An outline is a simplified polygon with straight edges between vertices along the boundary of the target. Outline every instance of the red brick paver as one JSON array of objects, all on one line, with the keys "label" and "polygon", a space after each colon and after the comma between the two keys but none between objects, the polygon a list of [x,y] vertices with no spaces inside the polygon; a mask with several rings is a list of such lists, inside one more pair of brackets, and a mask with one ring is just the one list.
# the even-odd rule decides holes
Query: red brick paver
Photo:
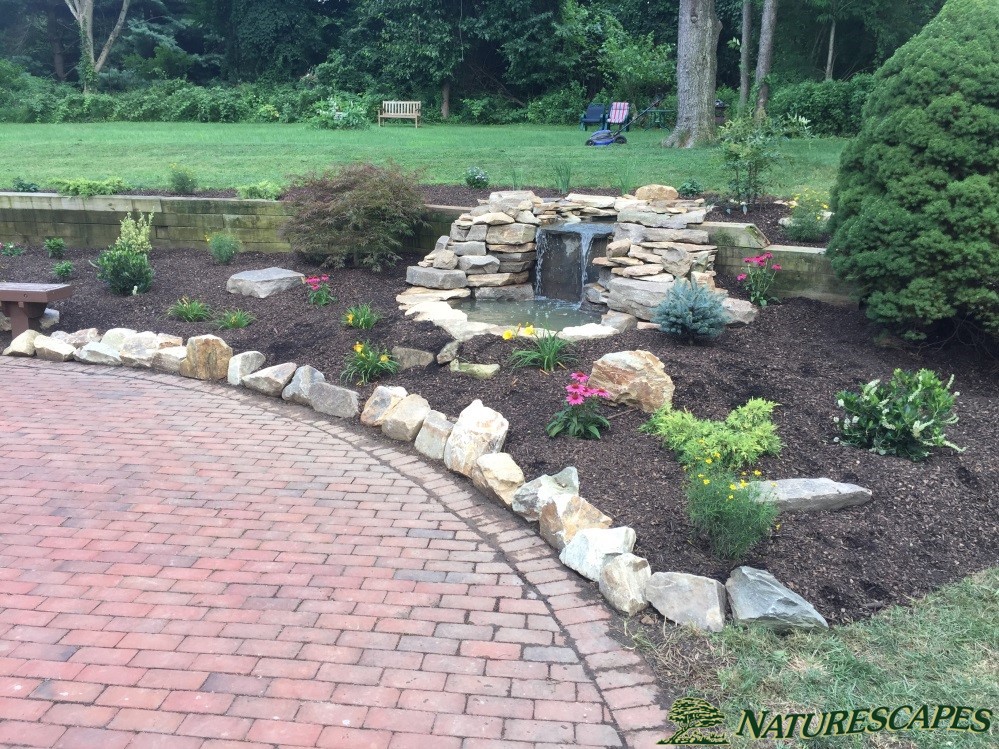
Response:
[{"label": "red brick paver", "polygon": [[0,746],[210,749],[214,747],[451,747],[650,746],[667,720],[646,665],[608,636],[609,610],[523,522],[478,495],[466,482],[357,426],[327,421],[309,410],[225,387],[140,371],[2,359],[0,371]]}]

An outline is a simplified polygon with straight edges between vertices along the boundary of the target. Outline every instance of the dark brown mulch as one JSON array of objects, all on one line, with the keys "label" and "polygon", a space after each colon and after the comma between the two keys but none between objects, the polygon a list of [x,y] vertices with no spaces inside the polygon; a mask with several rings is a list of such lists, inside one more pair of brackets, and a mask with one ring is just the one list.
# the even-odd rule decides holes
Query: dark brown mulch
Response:
[{"label": "dark brown mulch", "polygon": [[[820,476],[867,485],[876,494],[872,504],[839,512],[781,516],[779,529],[745,561],[769,570],[816,605],[833,622],[858,618],[999,562],[999,377],[968,350],[926,350],[874,344],[876,329],[858,312],[800,298],[766,309],[754,325],[729,331],[712,346],[676,345],[655,332],[635,332],[578,346],[580,370],[608,351],[644,348],[662,357],[677,386],[675,404],[702,416],[719,419],[753,396],[780,402],[775,418],[785,447],[780,457],[763,459],[759,466],[769,478]],[[669,452],[637,429],[647,417],[630,409],[613,411],[611,428],[600,442],[547,438],[543,427],[560,407],[568,371],[551,376],[507,366],[514,343],[484,336],[462,346],[463,359],[504,364],[497,378],[484,382],[458,377],[438,366],[402,373],[386,381],[424,395],[436,409],[454,417],[475,398],[500,411],[512,422],[506,447],[530,478],[577,465],[584,495],[620,523],[635,527],[639,540],[636,550],[658,570],[680,570],[725,579],[733,566],[713,558],[703,540],[693,536],[685,517],[681,470]],[[97,282],[87,260],[97,253],[70,250],[67,257],[77,265],[76,296],[57,305],[64,315],[62,329],[128,327],[191,335],[215,331],[210,323],[182,323],[166,318],[165,309],[184,294],[219,308],[242,307],[259,317],[248,329],[221,333],[238,350],[261,349],[272,363],[287,361],[314,365],[334,378],[355,339],[438,350],[449,338],[429,323],[413,323],[396,310],[395,295],[404,288],[402,267],[380,276],[353,269],[333,273],[338,303],[323,310],[306,305],[304,289],[264,300],[232,296],[224,291],[226,278],[236,271],[278,264],[307,272],[314,270],[292,256],[240,255],[230,267],[214,266],[205,252],[155,251],[156,285],[148,295],[114,298]],[[938,450],[925,464],[881,456],[833,443],[834,393],[888,375],[896,368],[929,367],[956,378],[960,421],[948,434],[965,452]],[[0,257],[0,281],[48,281],[52,262],[36,247],[19,258]],[[367,334],[342,328],[338,320],[346,304],[370,301],[386,318]]]}]

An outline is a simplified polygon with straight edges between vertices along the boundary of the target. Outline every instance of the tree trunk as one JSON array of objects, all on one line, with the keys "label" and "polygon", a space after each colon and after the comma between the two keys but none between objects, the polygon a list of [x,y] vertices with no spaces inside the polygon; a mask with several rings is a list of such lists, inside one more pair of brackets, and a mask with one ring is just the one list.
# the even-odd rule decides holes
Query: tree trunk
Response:
[{"label": "tree trunk", "polygon": [[53,60],[53,71],[59,81],[66,81],[65,61],[63,52],[62,37],[55,11],[55,6],[49,5],[46,10],[46,34],[51,48]]},{"label": "tree trunk", "polygon": [[825,80],[830,82],[833,78],[833,68],[835,41],[836,25],[835,17],[831,22],[829,37],[828,50],[825,74]]},{"label": "tree trunk", "polygon": [[678,103],[677,123],[673,132],[662,144],[669,147],[691,147],[712,139],[714,135],[714,105],[716,89],[717,47],[721,26],[716,14],[714,0],[680,0],[677,75]]},{"label": "tree trunk", "polygon": [[757,98],[755,110],[755,117],[760,118],[766,116],[766,108],[769,97],[769,84],[767,80],[771,69],[773,54],[773,47],[777,13],[778,0],[764,0],[755,81],[757,88]]},{"label": "tree trunk", "polygon": [[444,81],[441,86],[441,92],[442,98],[441,111],[442,119],[448,119],[450,115],[450,103],[451,85],[449,81]]},{"label": "tree trunk", "polygon": [[744,113],[748,104],[750,85],[750,49],[752,33],[752,0],[743,0],[740,54],[740,80],[739,113]]},{"label": "tree trunk", "polygon": [[80,31],[81,43],[81,51],[80,76],[83,82],[84,93],[88,93],[91,85],[96,82],[96,77],[106,62],[109,52],[120,34],[124,25],[131,0],[123,0],[118,18],[103,47],[99,56],[95,57],[95,51],[93,33],[94,0],[64,0],[75,20]]}]

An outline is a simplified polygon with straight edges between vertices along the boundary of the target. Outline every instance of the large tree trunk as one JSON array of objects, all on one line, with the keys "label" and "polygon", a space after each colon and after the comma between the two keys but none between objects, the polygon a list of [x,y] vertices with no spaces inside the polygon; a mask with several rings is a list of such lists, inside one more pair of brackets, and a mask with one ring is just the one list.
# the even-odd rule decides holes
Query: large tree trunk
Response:
[{"label": "large tree trunk", "polygon": [[714,0],[680,0],[678,57],[677,68],[678,110],[676,127],[670,136],[663,142],[663,146],[678,147],[691,147],[713,139],[714,133],[714,105],[716,89],[717,47],[721,26],[716,14]]},{"label": "large tree trunk", "polygon": [[46,33],[50,46],[52,52],[54,73],[59,81],[65,81],[66,77],[65,63],[61,29],[60,29],[56,15],[56,6],[49,4],[46,9]]},{"label": "large tree trunk", "polygon": [[81,38],[81,53],[80,76],[83,82],[84,93],[88,92],[91,85],[96,81],[96,77],[106,62],[109,52],[120,34],[123,28],[131,0],[123,0],[118,18],[103,47],[99,56],[95,56],[93,28],[94,0],[64,0],[75,20],[79,29]]},{"label": "large tree trunk", "polygon": [[825,80],[830,82],[833,78],[833,69],[836,27],[836,21],[834,17],[831,21],[829,37],[827,59],[825,73]]},{"label": "large tree trunk", "polygon": [[744,113],[748,103],[750,87],[750,49],[752,33],[752,0],[743,0],[740,54],[740,81],[739,114]]},{"label": "large tree trunk", "polygon": [[755,117],[765,117],[769,96],[769,84],[767,80],[771,69],[773,54],[773,47],[777,13],[778,0],[764,0],[755,81],[757,88],[757,99],[755,109]]},{"label": "large tree trunk", "polygon": [[441,112],[442,119],[448,119],[450,115],[450,103],[451,85],[449,81],[444,81],[441,86],[441,93],[442,97]]}]

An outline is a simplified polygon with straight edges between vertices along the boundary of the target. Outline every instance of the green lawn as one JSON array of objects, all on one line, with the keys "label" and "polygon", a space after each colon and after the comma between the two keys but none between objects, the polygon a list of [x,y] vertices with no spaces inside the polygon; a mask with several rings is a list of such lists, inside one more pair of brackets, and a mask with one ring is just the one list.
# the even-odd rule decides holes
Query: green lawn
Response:
[{"label": "green lawn", "polygon": [[[638,637],[634,643],[653,656],[653,664],[669,675],[680,654],[689,660],[692,653],[702,653],[704,661],[685,664],[686,678],[671,679],[680,693],[709,700],[727,716],[733,733],[743,709],[783,714],[920,705],[970,706],[999,711],[999,568],[991,568],[944,587],[909,607],[893,607],[866,620],[821,631],[780,636],[761,628],[726,627],[722,634],[705,636],[674,629],[668,646]],[[996,746],[996,718],[989,734],[952,730],[914,730],[775,742],[730,736],[733,749],[772,746],[820,749],[852,749],[883,747],[923,749],[975,749]]]},{"label": "green lawn", "polygon": [[[7,187],[18,177],[49,187],[54,179],[121,177],[136,187],[165,187],[169,166],[174,163],[193,169],[202,187],[225,188],[267,180],[284,182],[288,176],[321,169],[332,162],[394,160],[406,168],[421,170],[422,181],[430,183],[461,183],[467,166],[484,167],[495,186],[516,184],[554,186],[551,170],[560,161],[572,167],[572,186],[617,187],[623,182],[634,186],[652,182],[676,184],[695,178],[708,190],[723,190],[727,181],[715,149],[678,150],[659,147],[665,131],[632,131],[627,145],[602,148],[584,147],[585,134],[574,127],[429,125],[418,129],[399,123],[363,131],[322,131],[295,124],[99,123],[95,124],[0,124],[0,186]],[[770,192],[785,196],[806,188],[826,193],[834,180],[844,139],[791,140],[782,146],[787,161],[773,173]]]}]

